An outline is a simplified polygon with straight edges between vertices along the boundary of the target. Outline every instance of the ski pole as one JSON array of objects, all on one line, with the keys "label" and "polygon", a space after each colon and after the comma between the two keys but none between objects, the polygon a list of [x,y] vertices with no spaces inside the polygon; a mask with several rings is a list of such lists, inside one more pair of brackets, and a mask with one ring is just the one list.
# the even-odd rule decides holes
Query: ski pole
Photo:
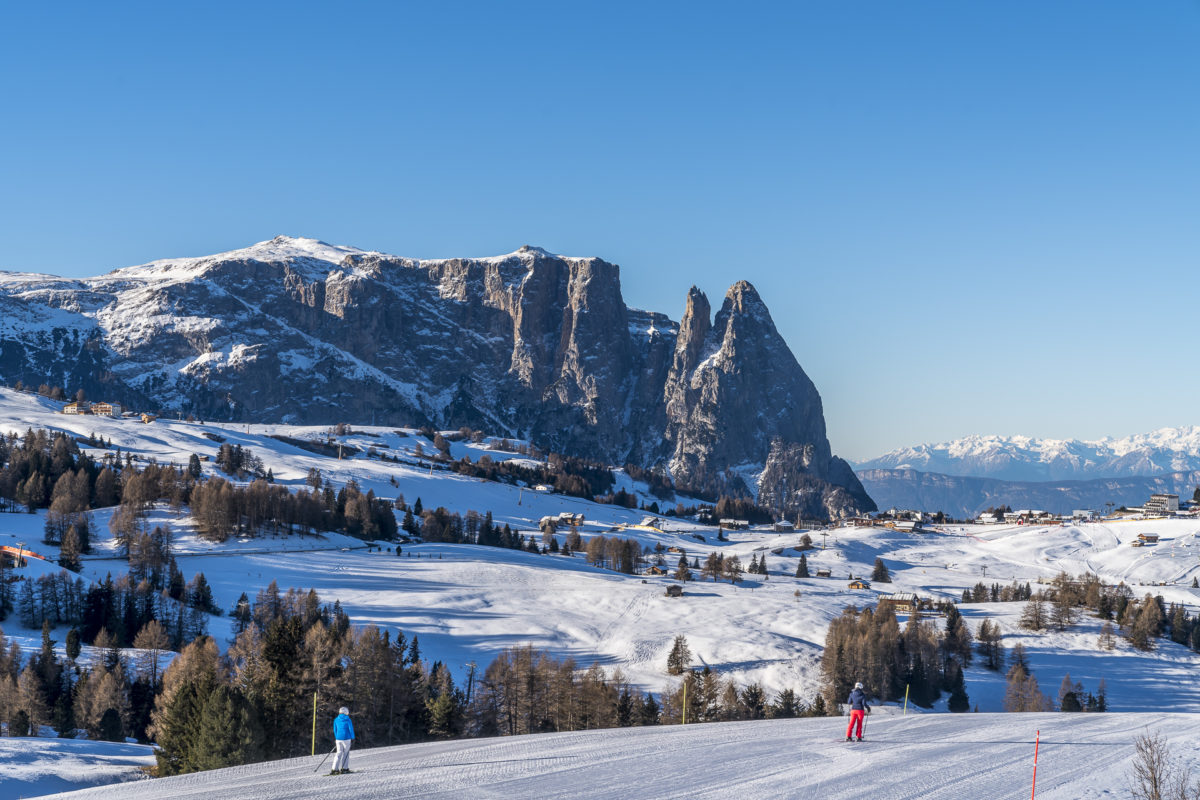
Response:
[{"label": "ski pole", "polygon": [[329,757],[331,755],[336,751],[336,742],[334,747],[335,748],[325,755],[321,761],[313,771],[315,773],[317,772]]}]

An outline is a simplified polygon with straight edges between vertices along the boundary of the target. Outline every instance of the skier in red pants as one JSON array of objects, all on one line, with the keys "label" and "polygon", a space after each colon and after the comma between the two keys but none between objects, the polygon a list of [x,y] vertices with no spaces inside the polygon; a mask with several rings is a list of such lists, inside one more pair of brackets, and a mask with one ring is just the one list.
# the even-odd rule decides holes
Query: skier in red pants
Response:
[{"label": "skier in red pants", "polygon": [[849,722],[846,733],[846,741],[853,741],[852,731],[855,731],[854,735],[860,743],[862,739],[863,722],[865,714],[870,713],[870,707],[866,702],[866,696],[862,682],[857,682],[847,701],[851,709]]}]

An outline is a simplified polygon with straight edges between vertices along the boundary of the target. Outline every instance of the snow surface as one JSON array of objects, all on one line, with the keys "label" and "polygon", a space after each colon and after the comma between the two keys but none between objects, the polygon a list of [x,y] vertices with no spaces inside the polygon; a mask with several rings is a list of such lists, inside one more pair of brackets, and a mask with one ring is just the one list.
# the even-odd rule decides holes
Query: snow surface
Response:
[{"label": "snow surface", "polygon": [[844,743],[844,718],[807,719],[622,729],[421,744],[351,752],[352,775],[314,775],[320,756],[279,761],[72,793],[61,797],[172,800],[224,796],[241,800],[357,800],[498,798],[664,800],[668,798],[820,798],[826,800],[962,800],[966,798],[1022,798],[1030,795],[1037,735],[1037,798],[1044,800],[1088,800],[1129,796],[1127,786],[1135,736],[1159,732],[1180,762],[1200,768],[1200,717],[1187,714],[992,714],[903,716],[873,714],[866,722],[864,743]]},{"label": "snow surface", "polygon": [[[689,582],[681,599],[665,597],[666,577],[624,575],[587,566],[585,559],[464,545],[404,544],[402,556],[338,534],[246,537],[218,545],[200,539],[188,514],[159,506],[150,522],[170,524],[179,565],[188,579],[203,570],[220,605],[229,610],[243,590],[252,595],[275,579],[281,588],[315,588],[326,603],[338,599],[356,624],[372,623],[419,637],[425,657],[444,661],[461,679],[470,660],[485,666],[502,648],[530,643],[586,667],[593,663],[623,670],[627,680],[645,691],[664,692],[676,682],[664,673],[667,653],[676,634],[686,635],[697,667],[706,665],[741,684],[760,681],[770,696],[788,687],[809,701],[820,684],[819,661],[828,623],[848,605],[871,606],[882,592],[903,591],[954,600],[975,583],[1048,580],[1059,572],[1094,571],[1109,583],[1126,582],[1137,597],[1150,592],[1200,611],[1200,592],[1189,585],[1200,573],[1200,520],[1113,521],[1065,526],[956,526],[928,533],[846,528],[808,532],[817,548],[807,551],[809,569],[830,568],[833,579],[794,579],[803,532],[775,533],[762,529],[728,532],[729,542],[717,542],[715,529],[668,517],[655,529],[639,525],[646,513],[444,472],[416,453],[416,445],[434,453],[433,443],[411,430],[367,427],[339,437],[319,426],[193,424],[163,419],[153,424],[54,413],[62,404],[24,393],[0,389],[0,431],[48,428],[84,437],[93,432],[139,458],[184,464],[191,453],[212,457],[220,446],[211,436],[250,448],[283,486],[299,487],[314,466],[337,487],[355,479],[364,491],[458,511],[492,511],[496,520],[533,534],[541,517],[569,510],[587,516],[580,534],[633,537],[646,546],[680,547],[702,562],[711,551],[769,559],[770,580],[747,574],[744,583]],[[987,617],[1000,624],[1006,648],[1022,642],[1043,691],[1054,697],[1065,674],[1095,693],[1104,679],[1113,711],[1200,711],[1200,655],[1166,640],[1147,654],[1120,642],[1112,653],[1098,648],[1099,621],[1088,617],[1067,632],[1030,633],[1017,628],[1022,603],[962,604],[961,610],[973,629]],[[97,523],[96,552],[83,561],[83,578],[94,581],[126,570],[106,529],[112,509],[93,511]],[[40,543],[44,514],[0,514],[0,544],[24,542],[53,559],[55,549]],[[966,670],[969,701],[985,713],[1002,710],[1004,676],[975,665]],[[764,771],[796,781],[811,751],[804,722],[780,723],[799,737]],[[601,739],[543,739],[536,756],[512,756],[520,780],[550,781],[538,760],[583,740],[620,748],[597,734]],[[614,760],[609,774],[636,775],[649,796],[672,796],[656,781],[676,765]],[[528,458],[487,440],[451,442],[451,457]],[[454,763],[474,763],[476,747],[501,748],[478,760],[500,761],[506,744],[428,745]],[[358,451],[342,460],[313,453],[270,436],[347,444]],[[865,590],[847,589],[849,575],[868,576],[877,556],[890,568],[894,581]],[[39,647],[41,631],[23,630],[11,616],[4,631],[30,653]],[[228,616],[209,619],[209,630],[223,645],[231,639]],[[1159,545],[1135,548],[1129,545],[1143,531],[1161,535]],[[651,501],[645,487],[621,472],[618,483]],[[24,574],[57,572],[54,563],[31,560]],[[717,726],[709,733],[686,732],[682,736],[733,736],[738,727]],[[707,757],[687,759],[688,768],[709,776]],[[1009,738],[987,729],[979,741],[1010,743]],[[680,555],[663,552],[664,566],[672,572]],[[760,796],[789,796],[768,783]],[[369,457],[371,447],[401,463]],[[700,750],[728,740],[715,739],[695,745]],[[479,780],[505,780],[505,771]]]},{"label": "snow surface", "polygon": [[155,765],[153,749],[146,745],[67,739],[26,738],[4,737],[0,739],[0,800],[39,796],[55,792],[67,792],[84,787],[131,781],[146,777],[141,768]]}]

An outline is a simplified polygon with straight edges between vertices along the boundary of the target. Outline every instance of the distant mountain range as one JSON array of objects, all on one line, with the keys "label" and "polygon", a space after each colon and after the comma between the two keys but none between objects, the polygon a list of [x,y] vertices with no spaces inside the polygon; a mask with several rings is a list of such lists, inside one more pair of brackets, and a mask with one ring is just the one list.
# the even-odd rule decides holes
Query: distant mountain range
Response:
[{"label": "distant mountain range", "polygon": [[973,518],[989,507],[1009,506],[1014,509],[1038,509],[1057,514],[1068,514],[1077,509],[1106,510],[1106,502],[1115,506],[1140,506],[1154,493],[1178,493],[1182,500],[1191,498],[1196,487],[1200,485],[1200,471],[1188,471],[1151,476],[1131,476],[1075,481],[1024,482],[923,472],[910,469],[870,469],[857,473],[867,491],[883,509],[894,508],[942,511],[956,518]]},{"label": "distant mountain range", "polygon": [[1170,492],[1188,500],[1200,481],[1200,426],[1161,429],[1120,439],[1108,438],[1095,441],[1045,439],[1017,436],[972,436],[945,443],[902,448],[856,465],[857,474],[879,506],[944,511],[958,518],[975,515],[989,507],[1005,505],[1064,513],[1083,508],[1103,509],[1106,503],[1139,507],[1154,492]]},{"label": "distant mountain range", "polygon": [[1092,441],[1068,439],[1043,439],[1021,436],[971,436],[939,444],[925,444],[898,449],[873,459],[855,464],[856,471],[883,469],[911,470],[957,476],[985,477],[1013,481],[1057,481],[1130,476],[1164,475],[1170,473],[1200,470],[1200,426],[1175,427],[1118,439],[1108,438]]},{"label": "distant mountain range", "polygon": [[661,313],[628,308],[622,299],[619,267],[598,258],[564,257],[530,245],[497,257],[420,260],[283,236],[242,249],[205,257],[162,260],[79,280],[27,273],[0,273],[0,381],[57,386],[144,409],[224,421],[461,426],[518,437],[559,453],[662,469],[680,486],[707,493],[750,491],[763,503],[791,516],[838,517],[875,508],[848,464],[830,451],[820,395],[777,331],[766,305],[748,281],[734,283],[715,315],[705,294],[692,287],[679,323]]}]

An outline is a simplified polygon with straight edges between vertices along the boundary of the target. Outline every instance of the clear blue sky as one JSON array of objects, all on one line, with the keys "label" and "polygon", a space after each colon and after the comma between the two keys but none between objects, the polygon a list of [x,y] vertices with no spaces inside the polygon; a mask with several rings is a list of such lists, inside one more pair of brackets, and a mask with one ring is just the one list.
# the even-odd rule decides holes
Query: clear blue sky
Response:
[{"label": "clear blue sky", "polygon": [[1194,350],[1200,230],[1200,5],[1197,1],[831,1],[769,4],[473,3],[7,3],[0,15],[0,267],[84,276],[156,258],[217,252],[287,233],[417,257],[497,254],[531,242],[570,255],[597,255],[622,265],[626,301],[679,317],[689,285],[698,284],[718,306],[727,286],[744,277],[759,287],[793,350],[822,393],[834,452],[861,459],[898,446],[982,432],[1097,438],[1195,422],[1200,386]]}]

